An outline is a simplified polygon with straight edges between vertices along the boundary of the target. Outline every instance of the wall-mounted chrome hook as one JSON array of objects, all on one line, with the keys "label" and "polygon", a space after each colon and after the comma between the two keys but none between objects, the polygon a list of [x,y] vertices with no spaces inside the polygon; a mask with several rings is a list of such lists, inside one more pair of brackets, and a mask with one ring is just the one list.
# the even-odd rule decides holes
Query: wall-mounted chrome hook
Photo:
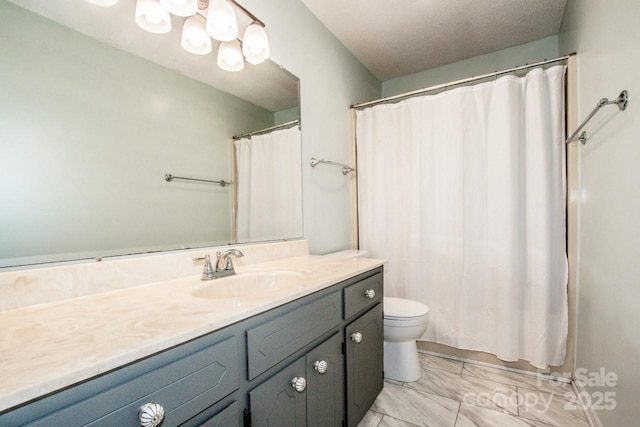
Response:
[{"label": "wall-mounted chrome hook", "polygon": [[619,108],[622,112],[626,109],[628,102],[628,92],[625,90],[623,90],[613,103],[614,102]]}]

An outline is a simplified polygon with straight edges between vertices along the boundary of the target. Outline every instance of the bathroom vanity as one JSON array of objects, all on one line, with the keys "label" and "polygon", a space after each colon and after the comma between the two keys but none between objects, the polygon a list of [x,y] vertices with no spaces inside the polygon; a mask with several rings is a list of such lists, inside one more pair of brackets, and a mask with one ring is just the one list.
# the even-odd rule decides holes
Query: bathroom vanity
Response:
[{"label": "bathroom vanity", "polygon": [[[0,413],[0,425],[67,426],[83,425],[100,426],[142,426],[139,417],[159,417],[158,411],[164,412],[162,426],[356,426],[383,387],[382,261],[334,259],[306,256],[286,264],[300,266],[310,275],[300,280],[308,284],[298,286],[294,277],[281,273],[283,284],[255,297],[239,279],[233,282],[240,296],[220,298],[227,291],[222,278],[219,290],[213,290],[217,281],[167,284],[174,296],[173,305],[183,304],[175,285],[187,291],[196,318],[201,317],[201,303],[212,312],[218,309],[220,321],[208,321],[208,333],[175,310],[175,329],[197,335],[187,340],[174,339],[175,343],[169,347],[49,392],[42,388],[45,394],[11,407]],[[340,270],[339,277],[348,276],[346,264],[356,273],[335,282],[336,273],[322,277],[322,271]],[[164,295],[168,290],[149,286],[146,290]],[[283,271],[281,262],[269,265],[270,271]],[[241,271],[237,277],[250,277],[242,274],[258,274]],[[33,365],[39,364],[34,354]]]}]

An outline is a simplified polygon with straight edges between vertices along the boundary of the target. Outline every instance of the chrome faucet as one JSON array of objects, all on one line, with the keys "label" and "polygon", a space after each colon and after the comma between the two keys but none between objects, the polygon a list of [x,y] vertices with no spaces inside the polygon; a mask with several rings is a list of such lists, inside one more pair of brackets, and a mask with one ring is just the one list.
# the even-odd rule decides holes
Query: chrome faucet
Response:
[{"label": "chrome faucet", "polygon": [[208,254],[200,258],[194,258],[192,262],[199,262],[204,261],[204,267],[201,280],[211,280],[217,278],[235,274],[235,269],[231,257],[232,255],[239,258],[245,255],[242,252],[236,249],[230,249],[225,251],[216,253],[217,258],[215,270],[212,265]]},{"label": "chrome faucet", "polygon": [[216,267],[215,272],[218,277],[235,274],[235,269],[232,261],[231,256],[234,256],[238,258],[245,256],[242,252],[236,249],[230,249],[225,251],[216,253],[217,257]]}]

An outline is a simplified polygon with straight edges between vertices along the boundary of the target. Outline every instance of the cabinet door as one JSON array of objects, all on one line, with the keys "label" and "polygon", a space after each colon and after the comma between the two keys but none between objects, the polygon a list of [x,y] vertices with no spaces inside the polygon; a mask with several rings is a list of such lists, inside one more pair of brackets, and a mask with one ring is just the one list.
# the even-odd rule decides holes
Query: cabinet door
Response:
[{"label": "cabinet door", "polygon": [[306,391],[298,392],[292,386],[292,378],[305,378],[305,358],[302,357],[262,384],[249,392],[252,427],[304,427],[306,423]]},{"label": "cabinet door", "polygon": [[[347,410],[348,426],[356,426],[373,403],[383,387],[383,326],[382,305],[379,304],[355,320],[345,328],[345,334],[346,350]],[[359,334],[361,338],[357,339],[355,334]]]},{"label": "cabinet door", "polygon": [[200,427],[240,427],[239,419],[238,406],[238,402],[233,402],[233,403],[210,419],[201,425]]},{"label": "cabinet door", "polygon": [[344,419],[344,360],[342,352],[342,333],[336,333],[335,335],[311,351],[306,355],[307,385],[307,427],[331,426],[341,426]]}]

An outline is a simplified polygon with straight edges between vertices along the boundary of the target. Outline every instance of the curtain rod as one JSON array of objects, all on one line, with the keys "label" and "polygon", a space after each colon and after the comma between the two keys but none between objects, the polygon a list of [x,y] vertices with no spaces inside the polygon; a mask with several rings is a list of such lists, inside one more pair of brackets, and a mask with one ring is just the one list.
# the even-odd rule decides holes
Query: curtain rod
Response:
[{"label": "curtain rod", "polygon": [[288,122],[260,130],[255,131],[242,134],[232,137],[233,140],[238,140],[242,138],[269,132],[274,130],[288,128],[292,127],[299,124],[299,120],[294,120],[289,122]]},{"label": "curtain rod", "polygon": [[575,52],[567,55],[531,64],[528,64],[486,74],[437,85],[397,95],[395,95],[379,99],[358,104],[351,105],[350,108],[356,109],[360,109],[371,106],[411,97],[417,95],[442,89],[446,89],[452,86],[456,86],[471,82],[514,72],[525,69],[532,68],[551,63],[563,61],[576,54]]}]

